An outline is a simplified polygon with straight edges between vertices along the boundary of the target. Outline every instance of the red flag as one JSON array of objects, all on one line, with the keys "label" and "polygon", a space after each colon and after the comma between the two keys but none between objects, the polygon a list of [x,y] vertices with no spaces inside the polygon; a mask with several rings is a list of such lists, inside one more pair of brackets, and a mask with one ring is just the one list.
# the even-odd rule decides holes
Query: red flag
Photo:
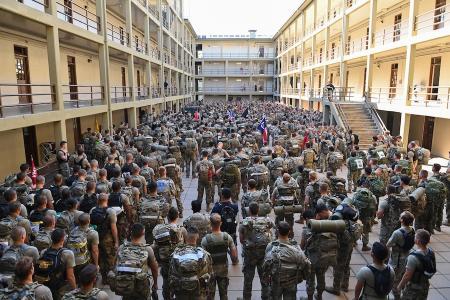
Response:
[{"label": "red flag", "polygon": [[263,143],[264,144],[268,142],[268,135],[267,128],[264,128],[262,135]]},{"label": "red flag", "polygon": [[197,110],[194,114],[194,121],[199,121],[200,116],[198,111]]},{"label": "red flag", "polygon": [[36,169],[34,161],[33,156],[31,156],[31,176],[33,187],[33,189],[36,185],[36,181],[38,174],[37,169]]}]

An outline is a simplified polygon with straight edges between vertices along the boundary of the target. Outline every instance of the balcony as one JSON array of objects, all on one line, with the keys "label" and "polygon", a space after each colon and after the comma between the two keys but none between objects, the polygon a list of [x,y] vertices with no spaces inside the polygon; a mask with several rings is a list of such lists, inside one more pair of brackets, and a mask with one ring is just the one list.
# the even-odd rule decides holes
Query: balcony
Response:
[{"label": "balcony", "polygon": [[29,114],[32,114],[52,111],[55,100],[54,86],[50,85],[28,84],[0,84],[0,118]]},{"label": "balcony", "polygon": [[157,45],[151,44],[149,50],[148,55],[153,58],[157,60],[160,60],[161,58],[160,51]]},{"label": "balcony", "polygon": [[100,18],[94,13],[81,6],[77,5],[74,1],[70,0],[66,0],[63,2],[56,2],[57,6],[57,17],[62,20],[72,24],[78,27],[94,33],[98,34],[100,30]]},{"label": "balcony", "polygon": [[282,94],[289,95],[299,96],[300,94],[300,89],[296,88],[287,88],[282,90]]},{"label": "balcony", "polygon": [[129,47],[130,43],[129,33],[126,33],[122,27],[118,27],[108,22],[107,25],[107,39],[114,42]]},{"label": "balcony", "polygon": [[131,101],[132,93],[133,88],[128,86],[113,86],[111,87],[110,88],[110,92],[111,102],[114,103],[120,103],[127,102]]},{"label": "balcony", "polygon": [[225,70],[223,69],[204,69],[199,72],[199,75],[204,76],[224,76],[225,74]]},{"label": "balcony", "polygon": [[401,93],[401,89],[398,87],[370,87],[369,90],[368,99],[369,97],[370,102],[377,103],[387,103],[391,104],[394,102],[400,101],[402,96],[398,94]]},{"label": "balcony", "polygon": [[204,87],[200,89],[199,88],[199,92],[206,93],[232,94],[246,94],[273,93],[273,89],[272,88],[268,88],[262,87],[251,88],[247,86],[235,86],[231,87]]},{"label": "balcony", "polygon": [[132,39],[131,48],[136,51],[143,54],[148,54],[148,48],[147,43],[146,43],[142,40],[136,36]]},{"label": "balcony", "polygon": [[345,47],[345,51],[346,55],[350,55],[359,53],[364,51],[368,49],[369,39],[368,41],[368,36],[364,36],[356,40],[353,40],[348,43],[346,43]]},{"label": "balcony", "polygon": [[390,44],[403,40],[407,37],[408,33],[408,23],[409,22],[405,21],[404,22],[386,27],[376,31],[374,41],[376,47]]},{"label": "balcony", "polygon": [[341,54],[340,53],[340,47],[333,47],[328,51],[327,52],[327,60],[330,61],[337,59],[339,59]]},{"label": "balcony", "polygon": [[23,4],[38,10],[44,12],[45,12],[45,8],[47,8],[49,3],[48,4],[49,0],[16,0],[19,2]]},{"label": "balcony", "polygon": [[161,96],[161,88],[159,87],[152,86],[151,89],[151,94],[152,98],[160,98]]},{"label": "balcony", "polygon": [[411,106],[428,107],[438,108],[448,110],[450,106],[449,107],[450,97],[450,86],[416,86],[411,89],[409,94],[411,102]]},{"label": "balcony", "polygon": [[73,108],[79,108],[99,105],[103,104],[104,94],[104,90],[102,86],[73,85],[62,85],[64,106],[66,109]]},{"label": "balcony", "polygon": [[415,21],[415,29],[418,35],[438,30],[444,28],[448,28],[450,25],[450,4],[448,4],[431,10],[416,16]]},{"label": "balcony", "polygon": [[203,53],[202,57],[198,57],[200,58],[209,59],[222,59],[220,58],[227,59],[240,59],[238,58],[247,59],[252,58],[256,59],[261,58],[261,59],[266,58],[272,59],[276,57],[273,55],[275,54],[271,53],[259,52],[261,53]]},{"label": "balcony", "polygon": [[135,87],[134,90],[136,96],[136,100],[139,101],[150,99],[150,87],[146,86],[142,86],[140,87]]},{"label": "balcony", "polygon": [[150,13],[152,15],[157,19],[159,20],[159,10],[157,5],[155,4],[150,4],[149,2],[148,6],[148,10]]}]

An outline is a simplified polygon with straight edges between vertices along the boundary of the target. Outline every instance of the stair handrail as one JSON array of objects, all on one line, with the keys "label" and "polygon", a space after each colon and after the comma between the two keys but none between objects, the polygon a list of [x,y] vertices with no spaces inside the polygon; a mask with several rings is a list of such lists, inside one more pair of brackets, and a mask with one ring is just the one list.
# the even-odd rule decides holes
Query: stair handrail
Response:
[{"label": "stair handrail", "polygon": [[368,100],[367,102],[368,98],[366,94],[364,97],[365,108],[366,107],[371,115],[371,117],[375,122],[379,130],[383,131],[381,132],[383,133],[387,131],[388,131],[383,121],[380,116],[376,110],[371,104]]},{"label": "stair handrail", "polygon": [[330,102],[330,106],[334,108],[339,118],[338,123],[342,123],[340,124],[339,125],[347,131],[351,130],[350,129],[348,122],[346,118],[345,114],[340,106],[340,104],[335,102]]}]

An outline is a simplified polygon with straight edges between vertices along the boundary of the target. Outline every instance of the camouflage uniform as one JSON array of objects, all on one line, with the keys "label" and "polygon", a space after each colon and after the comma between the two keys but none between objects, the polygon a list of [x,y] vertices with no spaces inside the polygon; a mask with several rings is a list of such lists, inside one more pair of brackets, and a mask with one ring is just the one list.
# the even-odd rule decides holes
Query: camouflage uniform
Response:
[{"label": "camouflage uniform", "polygon": [[309,169],[313,170],[314,168],[314,162],[316,155],[313,149],[305,149],[302,154],[304,163],[304,167],[307,169]]},{"label": "camouflage uniform", "polygon": [[[196,178],[195,171],[195,167],[197,163],[197,159],[198,147],[197,141],[194,139],[192,137],[188,144],[188,139],[186,142],[185,158],[186,168],[186,177],[189,177],[191,172],[191,163],[192,165],[192,177]],[[189,145],[193,145],[191,147],[187,146]]]},{"label": "camouflage uniform", "polygon": [[165,165],[167,171],[167,175],[173,182],[175,186],[175,199],[177,204],[177,208],[180,214],[181,216],[183,212],[183,204],[181,200],[181,192],[183,188],[182,185],[181,173],[181,169],[178,165],[174,164],[168,164],[170,165]]},{"label": "camouflage uniform", "polygon": [[197,189],[198,193],[197,200],[202,202],[203,198],[204,192],[206,196],[206,203],[209,204],[213,203],[214,196],[213,183],[214,165],[211,161],[207,160],[202,160],[197,163],[196,168],[196,172],[198,175],[198,187]]},{"label": "camouflage uniform", "polygon": [[[429,299],[428,295],[430,284],[429,280],[423,274],[422,265],[418,258],[409,253],[408,259],[407,257],[406,267],[412,271],[414,271],[414,274],[412,278],[407,284],[405,288],[402,292],[402,296],[401,299],[410,300],[424,300]],[[425,254],[421,251],[415,250],[423,254]]]},{"label": "camouflage uniform", "polygon": [[338,234],[338,241],[339,247],[337,253],[337,261],[336,265],[333,269],[333,285],[334,289],[339,290],[348,290],[349,286],[350,268],[350,263],[353,250],[353,246],[356,241],[354,240],[349,231],[349,228],[352,222],[353,221],[345,220],[347,227],[346,231],[344,233]]},{"label": "camouflage uniform", "polygon": [[348,192],[355,191],[358,185],[358,180],[360,179],[360,175],[361,175],[360,169],[357,165],[357,160],[361,158],[353,157],[349,157],[347,160],[347,166],[348,170],[347,175],[347,181],[348,189],[347,187]]},{"label": "camouflage uniform", "polygon": [[241,174],[240,173],[239,167],[235,166],[229,166],[235,163],[231,162],[226,162],[224,167],[220,169],[220,174],[222,185],[222,187],[225,187],[231,189],[232,199],[235,204],[239,199]]},{"label": "camouflage uniform", "polygon": [[255,164],[253,165],[247,169],[248,177],[249,179],[253,179],[255,180],[257,184],[256,188],[259,190],[263,189],[267,189],[269,182],[269,169],[263,164]]},{"label": "camouflage uniform", "polygon": [[255,202],[259,204],[267,202],[269,197],[267,190],[263,189],[264,190],[248,191],[243,194],[243,195],[241,199],[241,211],[243,218],[247,218],[247,213],[245,208],[249,207],[249,206],[251,202]]},{"label": "camouflage uniform", "polygon": [[280,157],[276,157],[267,163],[267,166],[270,171],[270,182],[269,180],[270,191],[273,191],[274,187],[274,184],[277,179],[282,176],[283,172],[283,165],[284,159]]},{"label": "camouflage uniform", "polygon": [[321,171],[324,172],[327,170],[328,170],[328,165],[327,156],[329,152],[329,148],[327,148],[331,145],[329,141],[325,140],[322,140],[319,145],[319,163]]},{"label": "camouflage uniform", "polygon": [[[274,189],[272,194],[272,198],[274,201],[274,206],[291,206],[298,203],[297,197],[298,185],[296,181],[292,179],[287,183],[281,180],[281,181]],[[294,214],[292,213],[284,213],[276,215],[275,223],[277,224],[281,221],[285,221],[288,222],[291,228],[291,236],[293,236]]]},{"label": "camouflage uniform", "polygon": [[[177,193],[175,184],[171,178],[166,177],[164,178],[160,178],[156,181],[158,194],[161,194],[172,207],[172,205],[173,200],[176,196],[176,192]],[[182,214],[182,210],[178,212]]]},{"label": "camouflage uniform", "polygon": [[383,201],[381,201],[379,207],[379,211],[383,211],[384,215],[381,220],[380,233],[380,242],[385,245],[391,236],[394,231],[400,227],[400,223],[399,219],[401,212],[394,204],[396,200],[394,195],[389,195],[387,199]]}]

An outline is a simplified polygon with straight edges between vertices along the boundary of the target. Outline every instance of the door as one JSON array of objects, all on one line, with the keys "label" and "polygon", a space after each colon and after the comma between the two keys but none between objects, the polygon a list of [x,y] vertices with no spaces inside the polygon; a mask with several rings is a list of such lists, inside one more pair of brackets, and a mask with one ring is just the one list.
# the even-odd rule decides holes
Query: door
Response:
[{"label": "door", "polygon": [[17,85],[19,97],[19,104],[29,103],[33,102],[32,101],[31,94],[30,77],[29,68],[28,53],[28,49],[26,47],[14,46],[15,59],[16,69],[16,75]]},{"label": "door", "polygon": [[330,75],[330,82],[333,83],[333,79],[334,79],[333,76],[334,78],[334,74],[332,72]]},{"label": "door", "polygon": [[434,20],[433,29],[435,30],[443,28],[445,20],[444,21],[445,10],[446,0],[436,0],[435,5]]},{"label": "door", "polygon": [[397,82],[398,72],[398,64],[396,63],[391,65],[390,85],[389,94],[389,98],[394,98],[396,95]]},{"label": "door", "polygon": [[23,137],[26,163],[31,164],[31,155],[36,165],[39,165],[38,157],[36,133],[35,126],[30,126],[32,127],[25,127],[22,129],[23,133]]},{"label": "door", "polygon": [[259,57],[263,58],[265,55],[265,50],[264,46],[260,46],[259,49]]},{"label": "door", "polygon": [[321,47],[319,50],[319,63],[323,62],[322,61],[322,58],[323,50]]},{"label": "door", "polygon": [[395,15],[394,19],[394,23],[393,30],[394,28],[393,35],[393,42],[399,41],[400,40],[401,30],[401,26],[402,14],[397,14],[399,15]]},{"label": "door", "polygon": [[123,110],[124,114],[124,121],[127,125],[128,123],[128,114],[127,109],[125,109]]},{"label": "door", "polygon": [[330,58],[333,59],[335,58],[335,50],[336,44],[333,42],[331,46],[331,54]]},{"label": "door", "polygon": [[422,147],[423,147],[427,149],[431,149],[432,147],[433,136],[434,128],[435,117],[430,117],[426,116],[424,122],[423,134]]},{"label": "door", "polygon": [[322,76],[320,75],[318,76],[318,80],[319,96],[320,96],[322,92]]},{"label": "door", "polygon": [[73,18],[72,1],[70,0],[64,0],[64,8],[65,20],[70,23],[73,23]]},{"label": "door", "polygon": [[367,73],[367,69],[365,66],[364,70],[363,81],[363,96],[368,95],[367,93],[366,95],[366,79]]},{"label": "door", "polygon": [[387,112],[387,115],[386,126],[390,132],[393,132],[394,117],[394,113],[392,112]]},{"label": "door", "polygon": [[348,55],[350,54],[351,44],[351,36],[349,35],[347,39],[347,41],[346,54]]},{"label": "door", "polygon": [[126,71],[125,67],[121,67],[121,78],[122,92],[122,96],[125,98],[127,96],[126,81]]},{"label": "door", "polygon": [[365,44],[365,48],[367,51],[369,44],[369,27],[367,27],[366,30],[366,35]]},{"label": "door", "polygon": [[140,72],[141,71],[137,70],[137,95],[139,98],[141,95],[141,87],[140,89],[141,83],[140,76]]},{"label": "door", "polygon": [[125,36],[124,32],[124,28],[123,27],[119,27],[119,30],[120,42],[123,46],[125,44],[124,40],[125,42],[124,36]]},{"label": "door", "polygon": [[78,88],[77,83],[76,68],[76,64],[75,57],[69,56],[67,56],[68,71],[69,85],[70,99],[73,100],[77,100],[78,98]]},{"label": "door", "polygon": [[75,145],[77,145],[81,143],[81,127],[80,118],[78,117],[73,119],[73,123],[74,139]]},{"label": "door", "polygon": [[430,70],[429,83],[428,93],[427,100],[438,100],[439,84],[440,80],[441,58],[442,57],[433,57],[431,60]]}]

